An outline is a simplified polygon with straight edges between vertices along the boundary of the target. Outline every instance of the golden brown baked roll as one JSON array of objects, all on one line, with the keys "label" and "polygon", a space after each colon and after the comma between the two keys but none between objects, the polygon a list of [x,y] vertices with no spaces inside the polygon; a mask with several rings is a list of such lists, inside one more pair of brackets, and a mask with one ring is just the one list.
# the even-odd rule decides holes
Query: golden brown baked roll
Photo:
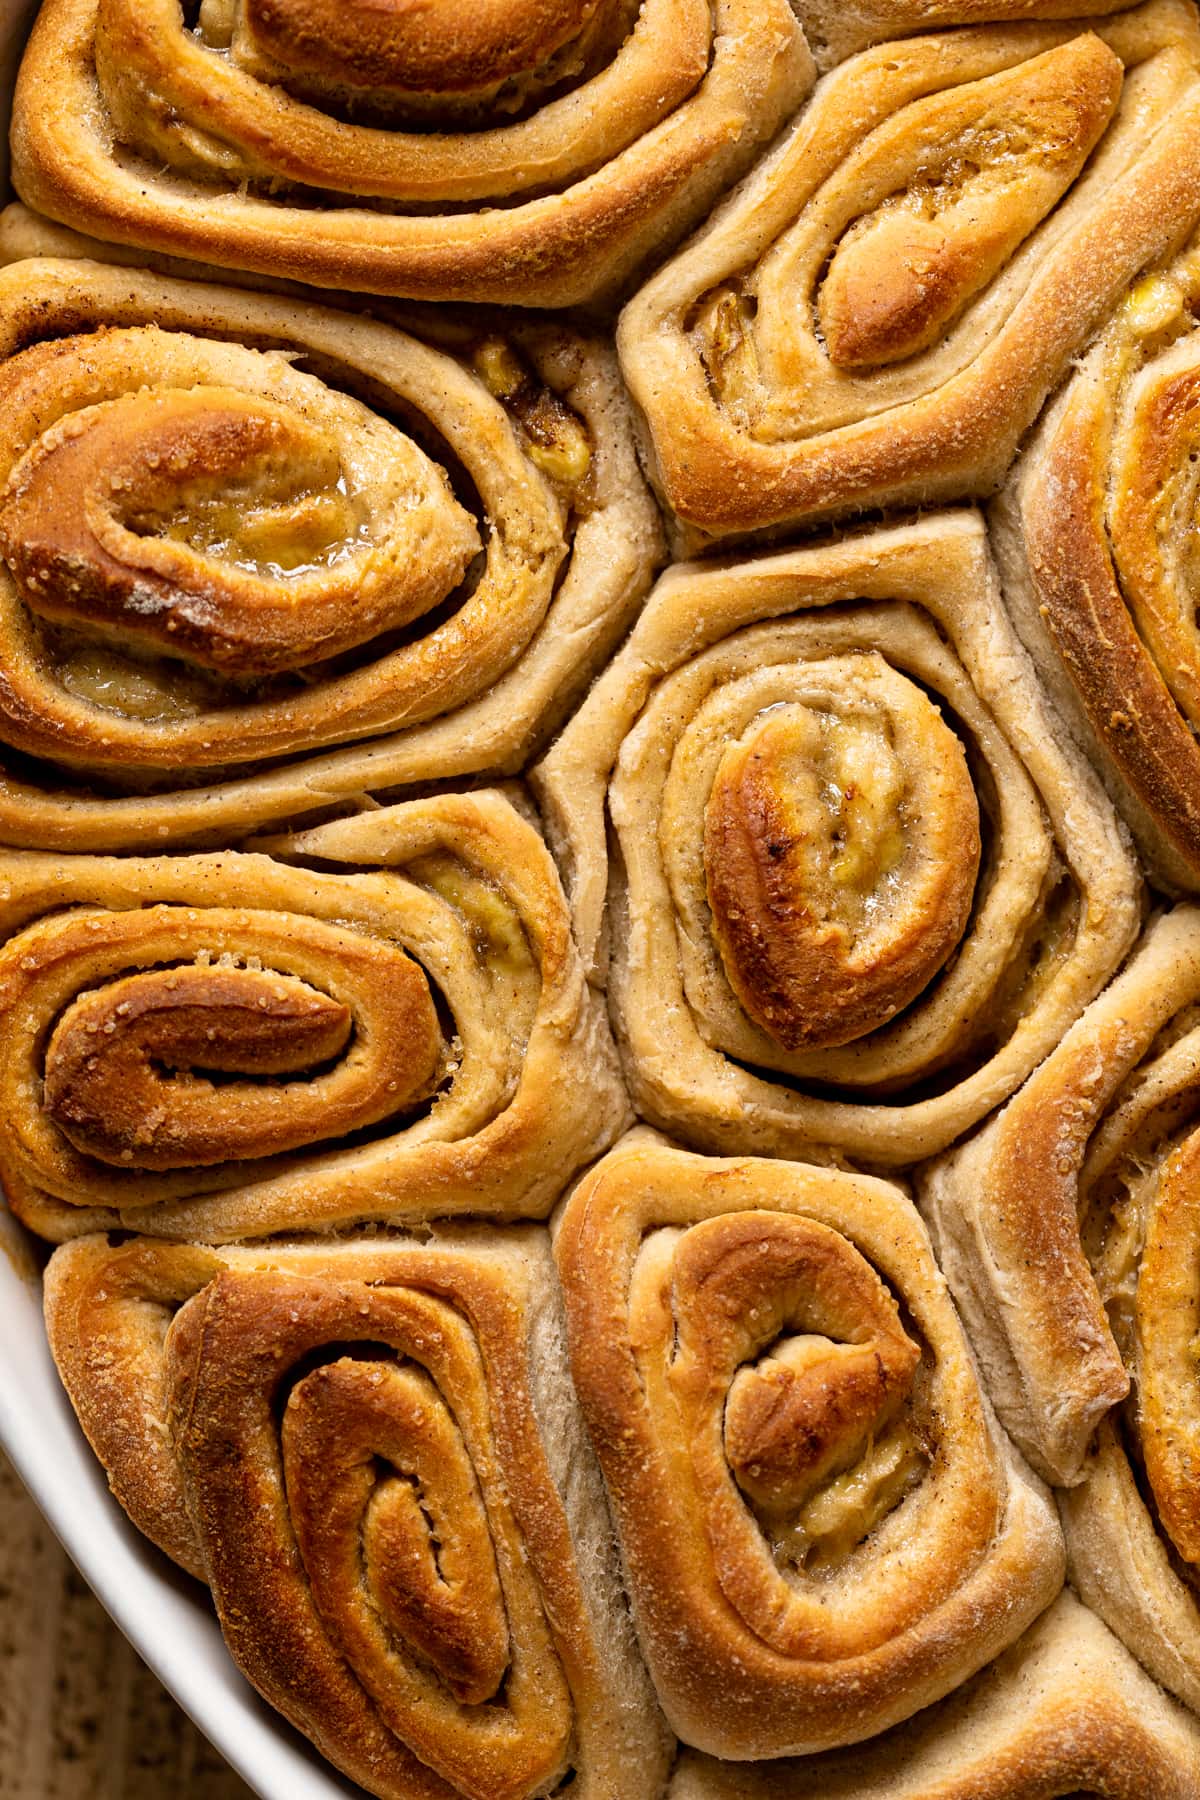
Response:
[{"label": "golden brown baked roll", "polygon": [[646,1800],[664,1777],[667,1741],[621,1599],[603,1496],[567,1375],[559,1304],[544,1230],[465,1228],[420,1239],[391,1238],[221,1250],[183,1244],[87,1237],[57,1251],[46,1274],[46,1314],[54,1355],[85,1429],[134,1523],[211,1586],[226,1640],[242,1672],[339,1768],[384,1800],[517,1800],[564,1791],[594,1800]]},{"label": "golden brown baked roll", "polygon": [[376,322],[298,303],[83,262],[33,260],[0,271],[0,745],[0,841],[79,850],[235,838],[255,826],[431,778],[520,765],[609,651],[645,590],[658,553],[659,523],[638,469],[615,366],[604,347],[561,326],[421,321],[430,343]]},{"label": "golden brown baked roll", "polygon": [[648,422],[660,488],[692,539],[746,533],[894,502],[921,502],[989,492],[1001,478],[1023,433],[1071,359],[1145,265],[1169,251],[1200,216],[1200,24],[1189,0],[1156,0],[1110,18],[970,27],[880,45],[844,63],[823,80],[793,127],[691,245],[652,278],[624,311],[619,339],[624,372]]},{"label": "golden brown baked roll", "polygon": [[[902,1164],[942,1149],[1017,1087],[1114,971],[1137,930],[1139,878],[1098,780],[1069,746],[1001,609],[979,516],[964,511],[739,564],[678,566],[661,579],[631,636],[543,763],[537,779],[570,888],[583,954],[603,969],[606,876],[612,911],[610,1001],[635,1105],[644,1116],[705,1149],[828,1158],[839,1150],[877,1165]],[[606,803],[618,849],[608,865]]]},{"label": "golden brown baked roll", "polygon": [[228,1239],[469,1212],[500,1217],[545,1215],[572,1174],[613,1140],[629,1117],[602,1008],[585,983],[557,873],[537,833],[497,791],[415,800],[276,841],[273,855],[227,853],[147,859],[8,853],[0,865],[0,1065],[0,1173],[12,1207],[30,1227],[55,1240],[118,1224],[157,1235]]},{"label": "golden brown baked roll", "polygon": [[812,84],[812,62],[789,0],[491,0],[473,7],[440,0],[415,8],[355,0],[209,0],[184,12],[175,0],[45,0],[19,75],[14,111],[13,174],[19,193],[42,212],[102,237],[326,286],[421,298],[569,305],[621,287],[648,255],[680,235],[745,168]]},{"label": "golden brown baked roll", "polygon": [[1194,242],[1181,258],[1139,281],[1048,415],[995,508],[996,537],[1009,605],[1025,639],[1095,764],[1102,770],[1152,869],[1170,886],[1200,890],[1200,652],[1194,615],[1196,478],[1195,455],[1200,436],[1200,340],[1194,311],[1200,301],[1200,244]]},{"label": "golden brown baked roll", "polygon": [[1037,1466],[1071,1490],[1060,1495],[1075,1583],[1081,1594],[1163,1684],[1200,1709],[1200,1539],[1196,1525],[1197,1194],[1200,1028],[1200,909],[1184,905],[1154,921],[1130,963],[993,1123],[931,1173],[922,1198],[939,1253],[985,1368],[1000,1416]]},{"label": "golden brown baked roll", "polygon": [[864,1739],[937,1700],[1012,1641],[1059,1591],[1064,1565],[1051,1501],[996,1425],[923,1226],[905,1195],[881,1180],[789,1163],[705,1159],[639,1131],[583,1178],[559,1219],[555,1250],[565,1293],[575,1382],[613,1503],[640,1640],[666,1715],[685,1742],[716,1755],[744,1760],[803,1753]]},{"label": "golden brown baked roll", "polygon": [[1058,1484],[1076,1483],[1096,1424],[1125,1396],[1147,1343],[1170,1361],[1176,1328],[1183,1329],[1183,1295],[1162,1289],[1163,1265],[1188,1278],[1184,1245],[1159,1239],[1172,1214],[1177,1164],[1195,1121],[1196,1004],[1200,1001],[1200,910],[1184,905],[1152,922],[1129,965],[1093,1004],[997,1118],[960,1148],[930,1167],[921,1180],[921,1199],[944,1264],[983,1361],[1001,1417],[1034,1464]]},{"label": "golden brown baked roll", "polygon": [[866,1748],[755,1768],[737,1767],[685,1752],[669,1790],[669,1800],[1055,1800],[1058,1795],[1083,1800],[1192,1800],[1200,1790],[1200,1724],[1165,1697],[1114,1637],[1067,1590],[1010,1650],[953,1696]]}]

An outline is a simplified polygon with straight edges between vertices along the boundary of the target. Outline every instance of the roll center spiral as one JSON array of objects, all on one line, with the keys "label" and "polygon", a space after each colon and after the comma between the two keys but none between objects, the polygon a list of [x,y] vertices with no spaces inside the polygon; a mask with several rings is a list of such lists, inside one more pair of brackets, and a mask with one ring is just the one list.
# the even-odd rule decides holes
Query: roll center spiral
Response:
[{"label": "roll center spiral", "polygon": [[893,1297],[862,1254],[836,1231],[812,1219],[732,1213],[693,1227],[676,1243],[672,1262],[672,1285],[678,1333],[677,1389],[706,1396],[697,1410],[698,1450],[707,1433],[706,1416],[719,1407],[724,1462],[776,1546],[787,1557],[847,1553],[901,1497],[921,1465],[920,1447],[903,1418],[922,1353],[904,1329]]},{"label": "roll center spiral", "polygon": [[[211,1166],[298,1149],[327,1135],[339,1117],[350,1130],[399,1112],[428,1094],[442,1064],[444,1040],[424,972],[400,947],[363,942],[358,955],[368,965],[352,1005],[292,974],[207,960],[124,975],[83,993],[65,1008],[49,1035],[44,1058],[44,1105],[47,1116],[74,1148],[111,1166],[153,1170]],[[377,1058],[352,1043],[356,1021],[380,1045]],[[335,951],[341,933],[327,932]]]},{"label": "roll center spiral", "polygon": [[981,853],[978,808],[961,744],[919,688],[868,656],[825,665],[831,679],[828,702],[785,703],[765,711],[722,756],[704,814],[704,864],[714,932],[728,979],[746,1012],[787,1050],[847,1043],[878,1027],[921,992],[951,953],[967,922]]},{"label": "roll center spiral", "polygon": [[506,1616],[488,1523],[467,1450],[435,1384],[418,1367],[343,1359],[307,1375],[291,1392],[284,1418],[283,1447],[290,1506],[305,1546],[306,1564],[322,1612],[335,1620],[349,1608],[376,1617],[430,1663],[458,1701],[478,1705],[496,1696],[510,1660]]}]

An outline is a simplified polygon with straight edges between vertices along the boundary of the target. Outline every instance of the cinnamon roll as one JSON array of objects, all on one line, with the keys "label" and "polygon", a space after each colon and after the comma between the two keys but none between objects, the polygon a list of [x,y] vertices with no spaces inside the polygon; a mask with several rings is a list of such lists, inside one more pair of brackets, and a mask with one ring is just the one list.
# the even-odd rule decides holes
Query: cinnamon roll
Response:
[{"label": "cinnamon roll", "polygon": [[358,803],[360,795],[483,769],[514,771],[569,707],[630,619],[658,557],[658,518],[640,476],[614,364],[603,346],[562,326],[423,320],[426,341],[364,317],[87,262],[32,260],[0,273],[0,841],[75,850],[135,847],[196,838],[227,844],[260,824]]},{"label": "cinnamon roll", "polygon": [[1192,1716],[1166,1698],[1106,1628],[1066,1591],[1014,1647],[952,1697],[866,1748],[755,1768],[740,1767],[685,1753],[669,1790],[669,1800],[1055,1800],[1060,1795],[1075,1800],[1193,1800],[1200,1787],[1200,1726]]},{"label": "cinnamon roll", "polygon": [[[965,511],[740,564],[679,566],[662,578],[632,634],[535,776],[570,885],[581,947],[602,975],[606,881],[612,920],[610,1002],[635,1105],[643,1116],[705,1149],[903,1164],[942,1149],[1019,1086],[1116,968],[1137,930],[1139,877],[1099,782],[1063,737],[999,603],[980,519]],[[605,804],[616,836],[609,868]]]},{"label": "cinnamon roll", "polygon": [[1195,1522],[1196,1195],[1200,1113],[1200,909],[1183,905],[1154,921],[1130,964],[1092,1006],[996,1121],[929,1174],[923,1200],[946,1271],[985,1365],[1000,1416],[1032,1461],[1069,1490],[1060,1495],[1075,1585],[1160,1682],[1200,1709],[1200,1541]]},{"label": "cinnamon roll", "polygon": [[663,1782],[667,1741],[621,1600],[600,1483],[571,1393],[545,1232],[530,1228],[439,1230],[430,1236],[220,1250],[185,1244],[87,1237],[57,1251],[46,1273],[46,1313],[53,1351],[82,1423],[134,1523],[211,1587],[228,1647],[245,1676],[340,1769],[381,1800],[525,1800],[566,1791],[593,1800],[641,1800]]},{"label": "cinnamon roll", "polygon": [[319,285],[417,298],[566,306],[619,289],[650,254],[680,235],[751,162],[812,84],[813,66],[790,0],[491,0],[473,7],[437,0],[416,8],[355,0],[150,0],[45,0],[22,64],[14,102],[13,175],[19,194],[41,212],[101,237]]},{"label": "cinnamon roll", "polygon": [[996,1425],[919,1216],[899,1189],[877,1179],[783,1162],[706,1160],[639,1132],[611,1153],[577,1186],[560,1219],[555,1247],[566,1300],[575,1383],[612,1499],[640,1638],[665,1714],[685,1742],[717,1756],[744,1759],[806,1753],[867,1738],[941,1697],[1014,1640],[1060,1589],[1064,1567],[1052,1503]]},{"label": "cinnamon roll", "polygon": [[615,1138],[629,1116],[605,1020],[583,977],[558,876],[540,837],[501,794],[487,791],[408,802],[278,840],[274,855],[235,853],[141,859],[10,853],[0,867],[0,1107],[7,1124],[0,1147],[0,1175],[13,1210],[38,1233],[56,1240],[110,1226],[210,1241],[463,1213],[533,1217],[547,1213],[571,1175]]},{"label": "cinnamon roll", "polygon": [[985,494],[998,484],[1024,431],[1082,346],[1147,264],[1169,252],[1200,215],[1200,25],[1188,0],[1155,0],[1111,17],[977,26],[884,43],[842,64],[824,79],[795,124],[691,245],[651,279],[624,311],[619,339],[624,372],[650,427],[658,483],[691,543],[889,504]]},{"label": "cinnamon roll", "polygon": [[1152,869],[1169,887],[1200,891],[1200,646],[1194,616],[1194,537],[1197,500],[1196,447],[1200,440],[1200,241],[1193,240],[1183,255],[1136,284],[1025,452],[995,510],[996,537],[1009,602],[1019,627],[1090,756],[1102,770]]}]

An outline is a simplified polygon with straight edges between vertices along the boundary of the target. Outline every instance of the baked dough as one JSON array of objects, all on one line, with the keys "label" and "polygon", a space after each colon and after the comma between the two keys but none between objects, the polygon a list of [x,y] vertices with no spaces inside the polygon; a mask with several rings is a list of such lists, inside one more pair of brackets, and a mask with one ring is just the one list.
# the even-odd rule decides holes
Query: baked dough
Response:
[{"label": "baked dough", "polygon": [[204,0],[192,19],[175,0],[45,0],[21,67],[14,104],[13,177],[19,194],[40,211],[98,236],[323,286],[419,298],[565,306],[620,289],[649,256],[680,236],[750,164],[811,86],[814,69],[790,0],[497,0],[465,7],[457,0],[385,9],[367,0]]},{"label": "baked dough", "polygon": [[544,1217],[571,1175],[615,1139],[629,1116],[602,1007],[586,986],[558,876],[539,835],[498,791],[414,800],[275,841],[274,855],[231,853],[145,859],[9,853],[0,862],[0,1108],[6,1121],[0,1168],[11,1208],[33,1229],[55,1240],[110,1226],[210,1241],[460,1214]]},{"label": "baked dough", "polygon": [[1051,1500],[997,1427],[923,1226],[903,1192],[880,1180],[790,1163],[697,1157],[638,1130],[582,1179],[558,1219],[555,1247],[566,1302],[574,1380],[613,1503],[640,1640],[666,1715],[684,1742],[723,1758],[754,1759],[816,1751],[870,1737],[940,1698],[1014,1640],[1060,1590],[1064,1564]]},{"label": "baked dough", "polygon": [[1081,1800],[1080,1788],[1117,1800],[1191,1800],[1200,1789],[1200,1727],[1192,1716],[1166,1698],[1109,1631],[1067,1591],[1010,1650],[952,1697],[865,1749],[756,1768],[740,1768],[685,1753],[669,1790],[669,1800],[1046,1800],[1062,1795]]},{"label": "baked dough", "polygon": [[569,1791],[583,1800],[641,1800],[664,1781],[668,1739],[639,1659],[620,1594],[603,1494],[567,1378],[561,1320],[544,1230],[463,1227],[419,1239],[395,1237],[236,1249],[88,1236],[57,1251],[46,1273],[46,1316],[53,1351],[84,1428],[135,1524],[211,1586],[228,1646],[244,1675],[341,1770],[383,1800],[514,1800]]},{"label": "baked dough", "polygon": [[1200,301],[1200,243],[1193,241],[1181,257],[1140,280],[1046,417],[994,508],[995,534],[1007,599],[1019,630],[1046,675],[1059,706],[1106,777],[1152,871],[1171,889],[1200,890],[1200,645],[1194,620],[1196,447],[1200,440],[1200,340],[1194,312]]},{"label": "baked dough", "polygon": [[[818,68],[823,71],[853,53],[898,36],[925,30],[943,30],[949,26],[1041,20],[1071,19],[1079,14],[1079,0],[797,0],[798,9]],[[1097,0],[1088,10],[1095,17],[1121,11],[1130,5],[1130,0]]]},{"label": "baked dough", "polygon": [[[1195,1122],[1200,990],[1200,909],[1182,905],[1151,923],[1134,957],[997,1118],[921,1178],[921,1202],[1001,1416],[1034,1464],[1059,1485],[1079,1482],[1094,1429],[1137,1383],[1136,1412],[1160,1405],[1173,1385],[1184,1395],[1193,1377],[1177,1333],[1186,1330],[1193,1256],[1186,1237],[1166,1241],[1188,1180],[1185,1164]],[[1165,1463],[1148,1477],[1164,1496],[1184,1478]],[[1157,1401],[1142,1391],[1138,1369],[1153,1376]]]},{"label": "baked dough", "polygon": [[983,1363],[1000,1415],[1035,1463],[1070,1488],[1060,1494],[1075,1583],[1081,1594],[1159,1680],[1195,1708],[1200,1706],[1200,1623],[1194,1585],[1200,1550],[1195,1524],[1194,1346],[1196,1338],[1197,1071],[1200,1067],[1200,909],[1182,905],[1152,923],[1134,958],[998,1119],[930,1175],[923,1200],[945,1268]]},{"label": "baked dough", "polygon": [[[534,776],[572,899],[579,942],[598,979],[605,977],[605,891],[611,907],[610,1003],[634,1103],[641,1115],[705,1149],[902,1165],[942,1149],[1016,1089],[1115,970],[1137,931],[1140,879],[1101,785],[1065,737],[1002,610],[979,516],[963,511],[739,563],[674,567],[660,580],[632,634]],[[611,859],[606,844],[606,808],[616,835]]]},{"label": "baked dough", "polygon": [[1060,1495],[1075,1583],[1082,1595],[1161,1682],[1194,1707],[1200,1707],[1200,1618],[1193,1584],[1200,1554],[1195,1522],[1195,1378],[1197,1229],[1197,1079],[1200,1068],[1200,908],[1182,905],[1152,922],[1136,954],[1000,1116],[961,1150],[931,1170],[921,1197],[941,1259],[986,1371],[999,1414],[1036,1466],[1069,1489]]},{"label": "baked dough", "polygon": [[1000,482],[1021,436],[1076,354],[1148,264],[1170,252],[1200,216],[1200,24],[1190,0],[1156,0],[1110,17],[964,28],[879,45],[826,75],[792,127],[690,245],[650,279],[621,316],[621,365],[650,430],[655,478],[692,544],[880,506],[986,494]]},{"label": "baked dough", "polygon": [[255,827],[428,780],[482,770],[515,770],[570,706],[631,619],[659,556],[659,521],[638,467],[612,354],[598,341],[556,325],[424,317],[423,337],[316,306],[83,261],[30,260],[0,271],[0,739],[13,750],[0,773],[0,839],[79,852],[198,839],[228,844]]}]

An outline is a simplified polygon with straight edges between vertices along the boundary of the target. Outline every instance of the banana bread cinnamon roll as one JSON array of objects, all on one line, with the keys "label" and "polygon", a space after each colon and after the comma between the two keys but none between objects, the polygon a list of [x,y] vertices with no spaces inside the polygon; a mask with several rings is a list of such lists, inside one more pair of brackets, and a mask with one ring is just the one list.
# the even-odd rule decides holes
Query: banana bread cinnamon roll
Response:
[{"label": "banana bread cinnamon roll", "polygon": [[883,1181],[791,1163],[705,1159],[637,1132],[582,1179],[559,1219],[555,1248],[566,1299],[574,1379],[613,1503],[641,1642],[667,1717],[685,1742],[722,1758],[753,1759],[808,1752],[865,1739],[934,1702],[1014,1640],[1060,1589],[1064,1564],[1052,1502],[996,1425],[923,1227],[906,1196]]},{"label": "banana bread cinnamon roll", "polygon": [[210,1584],[227,1643],[243,1674],[340,1769],[380,1800],[524,1800],[566,1792],[593,1800],[640,1800],[662,1790],[668,1741],[622,1603],[603,1495],[567,1377],[561,1323],[545,1232],[527,1226],[238,1250],[89,1236],[57,1251],[46,1274],[46,1315],[54,1355],[83,1425],[133,1521],[170,1555]]},{"label": "banana bread cinnamon roll", "polygon": [[995,534],[1008,602],[1023,636],[1093,761],[1101,768],[1153,871],[1170,887],[1200,891],[1200,648],[1195,619],[1196,448],[1200,443],[1200,242],[1193,240],[1181,257],[1140,280],[1049,414],[994,509]]},{"label": "banana bread cinnamon roll", "polygon": [[1200,216],[1200,21],[1188,0],[1155,0],[1109,17],[975,26],[883,43],[840,65],[823,80],[791,129],[687,248],[649,281],[622,314],[619,340],[624,371],[649,427],[657,480],[690,543],[891,504],[987,494],[1000,482],[1021,437],[1070,362],[1146,265],[1170,252]]},{"label": "banana bread cinnamon roll", "polygon": [[736,564],[677,566],[661,579],[632,634],[536,774],[569,885],[582,949],[604,976],[606,892],[611,908],[610,1004],[638,1112],[702,1148],[900,1165],[942,1149],[1019,1086],[1118,966],[1138,927],[1139,876],[1099,782],[1068,744],[1001,609],[979,517],[963,512]]},{"label": "banana bread cinnamon roll", "polygon": [[371,0],[75,0],[45,0],[19,74],[14,110],[13,173],[18,192],[40,211],[97,236],[323,286],[430,299],[566,306],[615,290],[651,254],[701,217],[721,190],[741,174],[811,86],[812,63],[790,0],[494,0],[383,7]]},{"label": "banana bread cinnamon roll", "polygon": [[1069,1490],[1060,1495],[1076,1587],[1158,1680],[1200,1709],[1200,1608],[1195,1595],[1200,1556],[1194,1472],[1200,1435],[1195,1396],[1200,1132],[1200,909],[1184,905],[1155,920],[1128,966],[1091,1007],[995,1122],[930,1173],[922,1196],[943,1264],[986,1368],[1000,1416],[1036,1465]]},{"label": "banana bread cinnamon roll", "polygon": [[1066,1591],[1017,1643],[959,1692],[868,1747],[750,1769],[691,1754],[683,1756],[670,1789],[669,1800],[1056,1800],[1060,1795],[1075,1800],[1191,1800],[1200,1789],[1200,1724],[1163,1694],[1100,1621]]},{"label": "banana bread cinnamon roll", "polygon": [[646,587],[658,552],[658,519],[640,476],[613,362],[601,344],[560,326],[423,321],[426,339],[320,307],[84,262],[30,260],[0,271],[0,841],[82,851],[202,838],[227,844],[260,823],[356,803],[361,794],[483,769],[517,769],[610,650]]},{"label": "banana bread cinnamon roll", "polygon": [[629,1116],[606,1023],[585,982],[557,873],[537,833],[498,792],[416,800],[277,841],[274,855],[228,853],[151,859],[10,853],[0,867],[0,1108],[7,1123],[0,1148],[0,1176],[14,1212],[52,1240],[108,1226],[215,1241],[469,1212],[500,1217],[545,1215],[572,1174],[614,1139]]}]

